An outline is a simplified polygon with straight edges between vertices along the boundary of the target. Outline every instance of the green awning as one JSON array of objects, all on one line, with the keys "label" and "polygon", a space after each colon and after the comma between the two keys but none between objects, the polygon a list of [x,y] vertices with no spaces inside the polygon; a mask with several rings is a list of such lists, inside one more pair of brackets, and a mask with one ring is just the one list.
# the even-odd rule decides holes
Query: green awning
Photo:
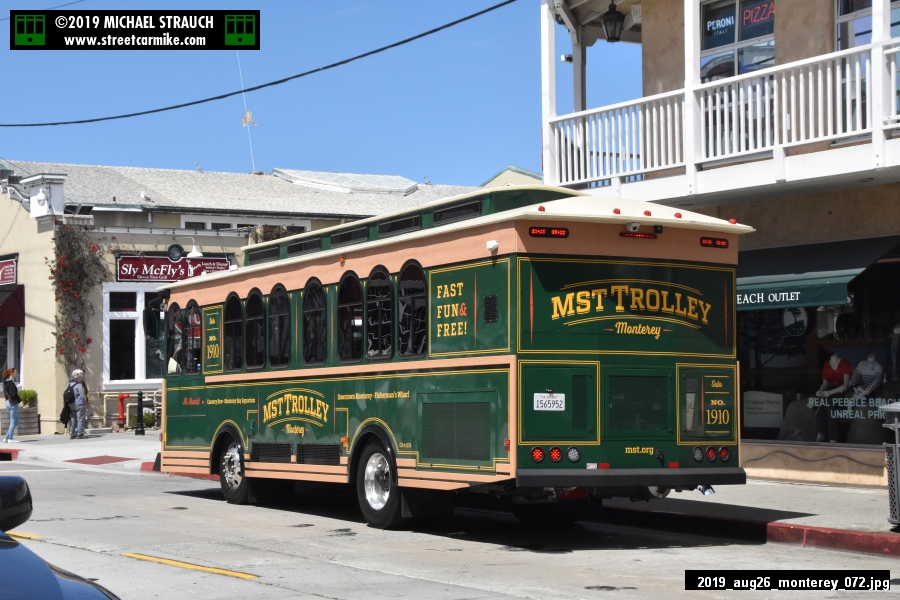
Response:
[{"label": "green awning", "polygon": [[839,241],[739,252],[737,272],[736,310],[750,310],[841,305],[848,303],[848,283],[900,244],[900,235],[884,237]]},{"label": "green awning", "polygon": [[784,275],[758,276],[737,279],[737,310],[752,310],[794,307],[841,305],[848,302],[847,284],[865,269],[851,269],[851,270]]}]

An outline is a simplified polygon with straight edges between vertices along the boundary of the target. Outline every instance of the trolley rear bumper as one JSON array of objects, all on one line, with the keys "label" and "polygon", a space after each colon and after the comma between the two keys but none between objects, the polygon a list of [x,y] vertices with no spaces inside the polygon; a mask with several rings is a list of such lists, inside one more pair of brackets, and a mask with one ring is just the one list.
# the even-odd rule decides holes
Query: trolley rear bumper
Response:
[{"label": "trolley rear bumper", "polygon": [[654,486],[673,488],[685,488],[717,484],[722,485],[746,483],[746,474],[743,468],[677,468],[669,469],[657,468],[635,469],[518,469],[516,473],[516,482],[518,487],[635,487]]}]

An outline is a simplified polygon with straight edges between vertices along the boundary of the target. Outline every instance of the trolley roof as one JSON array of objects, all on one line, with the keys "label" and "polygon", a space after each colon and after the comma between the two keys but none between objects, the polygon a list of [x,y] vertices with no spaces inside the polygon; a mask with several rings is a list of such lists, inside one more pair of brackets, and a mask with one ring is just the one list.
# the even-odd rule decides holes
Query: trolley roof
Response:
[{"label": "trolley roof", "polygon": [[453,221],[447,224],[422,225],[416,230],[333,248],[325,248],[285,258],[274,258],[234,270],[203,274],[195,278],[166,284],[160,290],[185,288],[200,282],[207,286],[210,281],[222,280],[272,268],[314,260],[330,256],[340,256],[352,251],[382,247],[400,242],[436,236],[464,229],[516,220],[533,220],[551,224],[566,222],[592,222],[617,224],[638,223],[642,226],[660,226],[701,231],[744,234],[755,231],[752,227],[697,213],[658,204],[626,199],[601,197],[559,187],[527,185],[488,189],[444,199],[394,213],[365,219],[253,245],[246,248],[248,254],[268,249],[277,249],[302,242],[327,239],[336,234],[358,230],[417,216],[432,215],[437,211],[481,199],[504,200],[528,191],[550,193],[557,198],[535,202],[524,202],[506,209],[497,209],[487,214]]}]

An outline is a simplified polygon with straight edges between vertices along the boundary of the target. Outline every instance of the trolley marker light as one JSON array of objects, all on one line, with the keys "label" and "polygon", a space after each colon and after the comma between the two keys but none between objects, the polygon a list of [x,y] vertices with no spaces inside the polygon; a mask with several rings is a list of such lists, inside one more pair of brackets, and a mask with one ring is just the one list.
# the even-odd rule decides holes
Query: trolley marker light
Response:
[{"label": "trolley marker light", "polygon": [[728,448],[723,446],[724,447],[720,447],[719,452],[719,457],[721,461],[726,462],[728,461],[730,455],[729,452]]},{"label": "trolley marker light", "polygon": [[562,458],[562,452],[560,448],[556,447],[552,447],[549,452],[550,459],[554,462],[559,462]]},{"label": "trolley marker light", "polygon": [[569,235],[569,230],[566,228],[555,228],[534,226],[529,228],[529,236],[534,237],[561,238],[567,238]]},{"label": "trolley marker light", "polygon": [[531,451],[531,455],[532,459],[536,462],[542,462],[544,458],[544,450],[540,447],[534,447]]},{"label": "trolley marker light", "polygon": [[704,452],[702,448],[698,446],[694,448],[692,452],[694,460],[698,462],[702,462],[704,456]]},{"label": "trolley marker light", "polygon": [[645,239],[656,239],[658,235],[654,234],[646,233],[624,232],[620,232],[620,237],[632,238]]},{"label": "trolley marker light", "polygon": [[714,462],[716,459],[717,453],[715,448],[713,447],[708,447],[706,450],[706,457],[709,461]]},{"label": "trolley marker light", "polygon": [[570,447],[567,451],[567,456],[570,461],[574,463],[579,461],[581,457],[580,451],[575,447]]},{"label": "trolley marker light", "polygon": [[701,246],[705,247],[722,248],[728,248],[729,244],[727,239],[719,238],[705,237],[701,237],[700,242]]}]

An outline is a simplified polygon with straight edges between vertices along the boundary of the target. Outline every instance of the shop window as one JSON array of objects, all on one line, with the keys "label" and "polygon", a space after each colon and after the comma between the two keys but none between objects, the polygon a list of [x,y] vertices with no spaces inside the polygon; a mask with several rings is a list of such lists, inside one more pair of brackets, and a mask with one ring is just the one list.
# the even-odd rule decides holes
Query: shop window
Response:
[{"label": "shop window", "polygon": [[252,291],[248,297],[246,306],[245,331],[246,365],[248,369],[260,368],[264,365],[265,359],[265,308],[263,299],[259,291]]},{"label": "shop window", "polygon": [[243,311],[241,300],[233,293],[226,302],[223,318],[223,341],[224,369],[228,371],[240,371],[243,367]]},{"label": "shop window", "polygon": [[268,313],[269,365],[275,367],[288,365],[290,361],[290,347],[291,343],[290,326],[290,301],[284,286],[278,285],[272,291],[268,300]]},{"label": "shop window", "polygon": [[398,282],[398,344],[400,357],[414,357],[423,356],[427,350],[427,302],[425,276],[421,268],[416,264],[409,264],[401,272]]},{"label": "shop window", "polygon": [[137,292],[110,292],[109,297],[109,310],[112,312],[132,312],[137,310]]},{"label": "shop window", "polygon": [[184,229],[202,230],[206,230],[206,222],[197,222],[185,221],[184,225]]},{"label": "shop window", "polygon": [[211,229],[214,230],[220,230],[229,229],[233,226],[232,225],[231,223],[226,223],[215,222],[211,223]]},{"label": "shop window", "polygon": [[362,357],[363,337],[363,314],[361,285],[358,278],[355,274],[351,273],[345,276],[340,284],[338,294],[338,358],[343,362],[359,361]]},{"label": "shop window", "polygon": [[775,55],[774,36],[775,0],[717,0],[701,5],[701,57],[700,62],[701,80],[705,83],[774,66]]},{"label": "shop window", "polygon": [[[150,338],[146,334],[143,336],[145,347],[145,379],[155,379],[163,377],[164,353],[164,328],[159,326],[157,338]],[[150,306],[150,302],[156,299],[158,295],[156,292],[144,292],[144,307]]]},{"label": "shop window", "polygon": [[171,304],[166,317],[167,341],[167,373],[170,375],[180,375],[183,371],[183,360],[182,337],[183,326],[181,310],[177,303]]},{"label": "shop window", "polygon": [[389,273],[382,268],[377,268],[370,276],[366,290],[366,332],[367,348],[366,352],[369,359],[389,359],[393,354],[393,287]]},{"label": "shop window", "polygon": [[201,369],[201,319],[199,307],[196,302],[190,300],[184,313],[183,335],[184,361],[182,365],[183,372],[188,373],[199,373]]},{"label": "shop window", "polygon": [[109,319],[109,352],[110,356],[109,369],[109,377],[110,381],[119,380],[135,380],[135,349],[136,321],[132,319]]},{"label": "shop window", "polygon": [[3,365],[2,370],[9,368],[15,368],[18,374],[18,378],[20,381],[22,376],[21,369],[21,340],[25,329],[17,327],[0,327],[0,361]]},{"label": "shop window", "polygon": [[304,363],[308,365],[322,364],[326,361],[327,339],[327,298],[324,288],[317,280],[312,280],[307,284],[303,299],[303,355]]}]

